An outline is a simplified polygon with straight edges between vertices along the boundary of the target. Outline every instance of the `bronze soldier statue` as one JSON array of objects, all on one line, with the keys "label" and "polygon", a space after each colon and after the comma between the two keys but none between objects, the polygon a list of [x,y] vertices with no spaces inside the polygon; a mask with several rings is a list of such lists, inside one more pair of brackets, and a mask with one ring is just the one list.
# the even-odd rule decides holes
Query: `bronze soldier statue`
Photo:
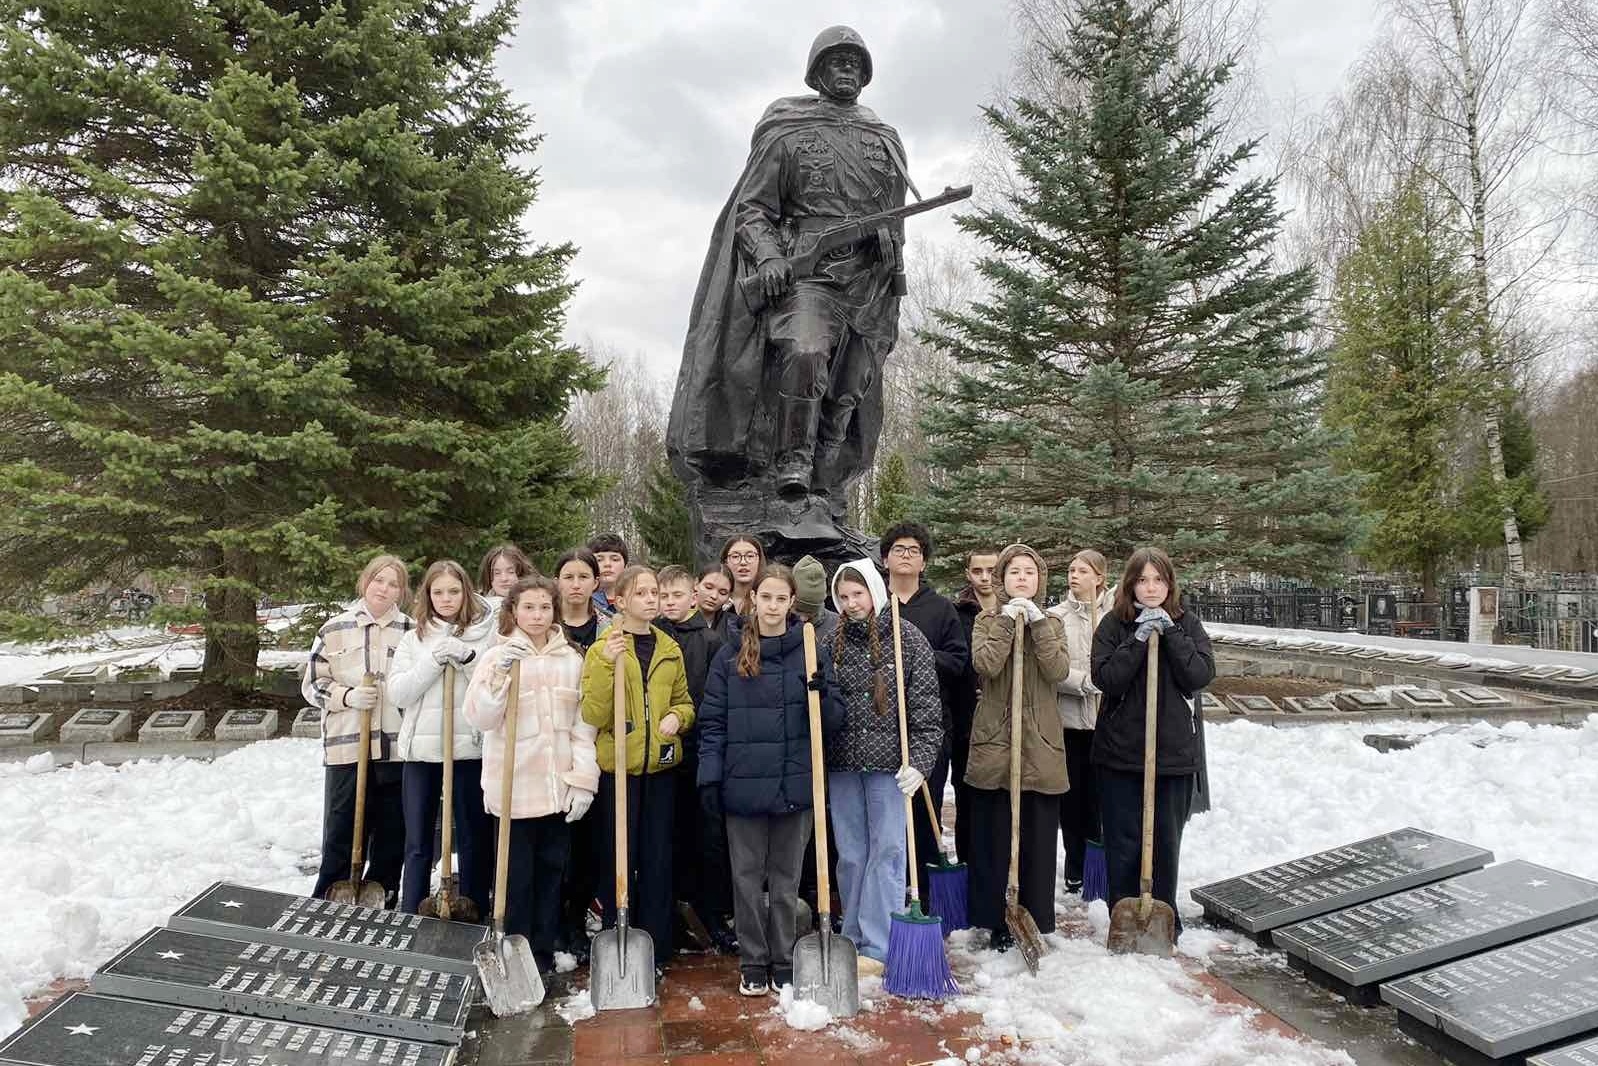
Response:
[{"label": "bronze soldier statue", "polygon": [[668,430],[668,453],[686,486],[701,556],[730,532],[757,532],[776,558],[852,555],[865,540],[846,526],[846,488],[871,465],[882,421],[881,370],[896,340],[902,273],[903,216],[960,198],[953,193],[904,208],[909,183],[903,146],[896,132],[857,100],[874,75],[871,56],[858,32],[838,25],[819,34],[809,52],[805,81],[818,95],[781,98],[769,106],[756,127],[746,168],[717,220],[695,298]]}]

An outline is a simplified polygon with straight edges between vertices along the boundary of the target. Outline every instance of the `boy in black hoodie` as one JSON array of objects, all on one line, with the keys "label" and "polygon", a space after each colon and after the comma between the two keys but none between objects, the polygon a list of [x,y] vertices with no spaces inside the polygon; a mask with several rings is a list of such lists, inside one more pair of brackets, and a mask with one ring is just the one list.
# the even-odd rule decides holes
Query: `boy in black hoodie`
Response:
[{"label": "boy in black hoodie", "polygon": [[[674,865],[675,893],[690,943],[699,939],[686,911],[691,910],[704,924],[716,949],[735,954],[737,944],[731,933],[731,881],[724,822],[710,819],[701,809],[696,788],[676,789],[675,837],[685,849],[684,854],[703,856],[703,863],[680,862]],[[701,702],[709,668],[724,638],[708,624],[695,602],[693,574],[679,566],[667,566],[658,573],[661,617],[655,623],[676,641],[683,653],[687,686],[696,710]],[[684,771],[693,781],[698,762],[698,739],[695,730],[684,735]]]}]

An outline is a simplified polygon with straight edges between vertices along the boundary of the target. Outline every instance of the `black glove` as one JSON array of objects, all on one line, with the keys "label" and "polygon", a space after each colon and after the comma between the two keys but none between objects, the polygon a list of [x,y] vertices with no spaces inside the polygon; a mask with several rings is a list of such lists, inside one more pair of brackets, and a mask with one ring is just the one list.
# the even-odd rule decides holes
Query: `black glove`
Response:
[{"label": "black glove", "polygon": [[825,683],[825,676],[819,668],[809,677],[807,684],[807,688],[811,691],[820,693],[824,691]]},{"label": "black glove", "polygon": [[721,787],[719,784],[707,784],[699,786],[699,800],[702,811],[708,817],[712,819],[721,819],[724,815]]}]

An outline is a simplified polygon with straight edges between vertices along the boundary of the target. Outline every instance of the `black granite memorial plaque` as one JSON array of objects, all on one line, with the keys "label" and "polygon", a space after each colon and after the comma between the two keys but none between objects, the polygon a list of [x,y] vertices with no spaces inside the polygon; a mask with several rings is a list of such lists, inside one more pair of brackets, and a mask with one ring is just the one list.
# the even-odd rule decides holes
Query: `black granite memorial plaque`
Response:
[{"label": "black granite memorial plaque", "polygon": [[24,731],[32,727],[41,716],[37,713],[7,712],[0,715],[0,731]]},{"label": "black granite memorial plaque", "polygon": [[190,719],[191,712],[171,711],[162,711],[153,715],[148,724],[151,729],[177,729],[186,726]]},{"label": "black granite memorial plaque", "polygon": [[1598,883],[1519,859],[1385,897],[1275,930],[1274,942],[1318,977],[1360,1003],[1377,1003],[1377,983],[1598,915]]},{"label": "black granite memorial plaque", "polygon": [[473,981],[463,975],[300,948],[221,938],[157,928],[145,934],[98,969],[89,982],[93,992],[311,1025],[327,1026],[400,1039],[460,1045]]},{"label": "black granite memorial plaque", "polygon": [[440,1045],[95,994],[76,991],[60,999],[26,1027],[0,1043],[0,1066],[301,1066],[330,1066],[338,1062],[376,1066],[450,1066],[457,1061],[457,1049]]},{"label": "black granite memorial plaque", "polygon": [[1598,1035],[1589,1039],[1532,1056],[1527,1059],[1527,1066],[1598,1066]]},{"label": "black granite memorial plaque", "polygon": [[122,712],[108,709],[84,709],[74,716],[73,720],[75,724],[87,726],[107,726],[112,724]]},{"label": "black granite memorial plaque", "polygon": [[166,922],[169,928],[208,935],[335,952],[345,956],[410,965],[470,976],[476,974],[472,949],[489,934],[485,926],[436,920],[387,910],[378,910],[219,882],[177,910]]},{"label": "black granite memorial plaque", "polygon": [[1255,935],[1263,943],[1269,943],[1270,930],[1393,893],[1481,868],[1494,859],[1490,851],[1414,828],[1406,828],[1194,889],[1190,893],[1210,918]]},{"label": "black granite memorial plaque", "polygon": [[1381,999],[1398,1009],[1401,1029],[1436,1047],[1440,1035],[1445,1053],[1460,1045],[1491,1061],[1559,1044],[1598,1028],[1598,921],[1588,921],[1381,985]]}]

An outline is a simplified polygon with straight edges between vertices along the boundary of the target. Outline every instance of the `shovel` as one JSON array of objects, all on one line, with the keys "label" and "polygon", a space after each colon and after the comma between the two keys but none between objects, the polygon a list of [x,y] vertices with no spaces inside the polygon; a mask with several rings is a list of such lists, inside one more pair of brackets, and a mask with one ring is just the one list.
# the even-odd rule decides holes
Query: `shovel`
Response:
[{"label": "shovel", "polygon": [[508,682],[507,707],[504,723],[503,762],[496,856],[495,887],[493,905],[493,936],[474,947],[474,962],[490,1009],[497,1018],[518,1015],[530,1011],[544,1001],[545,989],[526,936],[506,935],[504,929],[508,884],[510,833],[521,664],[518,659],[512,665]]},{"label": "shovel", "polygon": [[624,661],[620,656],[615,665],[614,713],[615,845],[615,876],[616,926],[596,934],[592,944],[590,958],[590,994],[595,1010],[635,1009],[650,1006],[655,1002],[655,956],[652,938],[647,931],[630,928],[628,899],[629,877],[627,830],[627,697]]},{"label": "shovel", "polygon": [[473,901],[460,895],[457,880],[452,871],[453,824],[454,700],[456,673],[454,666],[446,666],[443,671],[442,753],[443,765],[441,876],[439,890],[421,902],[418,911],[422,916],[473,923],[480,921],[480,910]]},{"label": "shovel", "polygon": [[[817,902],[820,918],[818,931],[805,934],[796,942],[793,954],[795,996],[824,1005],[833,1017],[853,1017],[859,1010],[857,946],[847,937],[833,934],[830,913],[829,850],[827,832],[823,745],[819,691],[811,689],[808,694],[817,887]],[[818,668],[814,627],[806,622],[803,628],[806,676],[813,676]]]},{"label": "shovel", "polygon": [[[332,902],[381,910],[386,904],[386,890],[380,882],[360,879],[364,864],[365,813],[371,734],[371,716],[380,710],[380,701],[376,707],[359,713],[359,748],[356,770],[356,787],[350,879],[335,882],[326,889],[325,898]],[[363,676],[362,687],[377,687],[377,678],[369,672]]]},{"label": "shovel", "polygon": [[1024,711],[1024,661],[1025,625],[1017,618],[1015,628],[1012,674],[1009,784],[1011,815],[1010,840],[1010,858],[1005,896],[1004,920],[1017,945],[1027,969],[1034,975],[1038,974],[1040,957],[1049,950],[1030,912],[1019,904],[1019,860],[1022,726]]},{"label": "shovel", "polygon": [[1144,747],[1144,768],[1140,895],[1136,898],[1122,898],[1112,908],[1107,947],[1113,953],[1137,953],[1168,957],[1172,954],[1175,940],[1175,914],[1169,903],[1152,899],[1155,767],[1159,664],[1159,632],[1150,632],[1147,654]]}]

